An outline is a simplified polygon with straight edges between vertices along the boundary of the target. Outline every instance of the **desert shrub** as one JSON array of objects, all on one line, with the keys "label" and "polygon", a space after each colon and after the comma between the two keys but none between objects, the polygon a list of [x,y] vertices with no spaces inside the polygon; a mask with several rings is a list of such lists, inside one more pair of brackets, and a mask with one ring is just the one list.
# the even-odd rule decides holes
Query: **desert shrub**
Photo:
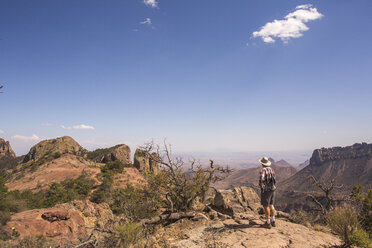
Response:
[{"label": "desert shrub", "polygon": [[74,199],[85,199],[90,193],[94,185],[94,180],[84,175],[80,175],[77,179],[70,179],[63,182],[62,183],[63,187],[70,193],[74,194]]},{"label": "desert shrub", "polygon": [[350,195],[351,200],[353,201],[354,205],[357,210],[358,214],[358,218],[364,230],[366,230],[368,234],[372,237],[372,224],[371,226],[372,220],[372,189],[369,189],[367,193],[365,195],[363,187],[360,185],[354,185],[354,186]]},{"label": "desert shrub", "polygon": [[310,218],[307,212],[306,212],[302,210],[291,210],[290,213],[290,220],[295,223],[299,224],[303,224],[307,222],[310,223]]},{"label": "desert shrub", "polygon": [[0,226],[3,225],[7,224],[5,223],[8,222],[10,220],[10,216],[11,216],[9,212],[7,211],[0,211]]},{"label": "desert shrub", "polygon": [[349,206],[346,206],[342,207],[337,207],[333,209],[327,214],[326,219],[327,224],[328,224],[332,231],[339,235],[346,245],[351,245],[351,236],[354,231],[359,229],[360,227],[357,214],[353,208]]},{"label": "desert shrub", "polygon": [[160,147],[151,143],[144,147],[143,150],[151,160],[160,165],[157,173],[147,173],[146,175],[149,186],[150,187],[160,192],[165,196],[164,203],[166,208],[171,212],[178,211],[186,211],[190,210],[197,199],[201,199],[202,202],[204,202],[206,194],[211,183],[215,182],[221,179],[231,171],[227,166],[226,168],[214,165],[213,161],[211,160],[209,166],[204,166],[195,160],[190,161],[189,168],[188,167],[181,157],[172,157],[171,147],[164,142],[164,148],[162,153]]},{"label": "desert shrub", "polygon": [[118,160],[110,162],[109,162],[105,164],[105,166],[100,170],[104,173],[108,171],[113,171],[115,173],[122,173],[124,168],[124,167],[123,163]]},{"label": "desert shrub", "polygon": [[49,239],[47,239],[43,236],[42,235],[38,235],[38,236],[25,237],[25,238],[19,240],[15,240],[11,242],[9,242],[2,244],[0,242],[1,247],[8,248],[48,248],[53,246],[53,242]]},{"label": "desert shrub", "polygon": [[140,243],[143,238],[142,226],[137,223],[131,222],[129,223],[122,224],[118,226],[117,226],[115,230],[112,233],[112,234],[105,238],[105,239],[104,243],[105,247],[116,247],[121,248],[136,247],[143,247]]},{"label": "desert shrub", "polygon": [[350,244],[358,247],[365,248],[370,248],[372,243],[367,232],[365,230],[361,229],[357,230],[355,230],[351,233],[350,238]]},{"label": "desert shrub", "polygon": [[129,183],[128,183],[125,188],[120,188],[116,189],[113,193],[113,200],[110,206],[112,210],[115,214],[124,214],[128,218],[133,221],[137,221],[141,219],[153,217],[157,214],[162,201],[159,192],[154,192],[146,186],[140,188],[136,187]]},{"label": "desert shrub", "polygon": [[53,156],[55,160],[56,159],[58,158],[61,157],[61,153],[59,152],[55,152]]},{"label": "desert shrub", "polygon": [[58,203],[67,202],[71,201],[74,199],[74,195],[69,194],[68,190],[65,189],[61,184],[57,183],[52,183],[50,187],[46,190],[45,195],[44,207],[52,207]]},{"label": "desert shrub", "polygon": [[94,191],[91,198],[91,201],[96,203],[100,203],[104,202],[111,203],[113,188],[113,184],[115,172],[108,170],[100,174],[102,178],[102,183],[98,186],[97,190]]}]

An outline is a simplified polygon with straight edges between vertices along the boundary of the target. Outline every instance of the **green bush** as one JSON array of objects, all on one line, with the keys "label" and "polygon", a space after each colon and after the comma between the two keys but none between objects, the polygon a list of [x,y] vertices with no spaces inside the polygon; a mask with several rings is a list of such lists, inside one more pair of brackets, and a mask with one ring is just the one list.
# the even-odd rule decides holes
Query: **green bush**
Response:
[{"label": "green bush", "polygon": [[307,222],[310,222],[310,218],[307,212],[306,212],[302,210],[291,210],[290,213],[290,220],[295,223],[299,224],[303,224]]},{"label": "green bush", "polygon": [[361,229],[357,230],[355,230],[351,233],[350,238],[350,244],[361,248],[371,248],[371,243],[372,243],[367,232],[365,230]]},{"label": "green bush", "polygon": [[143,238],[142,226],[140,224],[136,223],[126,223],[120,225],[116,227],[115,231],[112,234],[105,238],[104,247],[116,247],[120,248],[137,247],[144,247],[140,245],[140,243]]},{"label": "green bush", "polygon": [[139,188],[140,187],[135,187],[131,184],[129,182],[125,188],[119,188],[115,190],[112,195],[113,200],[110,206],[112,210],[115,214],[124,214],[128,218],[133,221],[138,221],[145,218],[150,218],[158,214],[158,210],[161,206],[162,200],[159,192],[153,192],[146,186]]},{"label": "green bush", "polygon": [[46,239],[44,236],[40,235],[36,236],[34,236],[26,237],[22,239],[18,240],[14,240],[10,242],[8,242],[0,243],[0,246],[6,248],[48,248],[53,247],[53,243],[50,239]]},{"label": "green bush", "polygon": [[5,223],[8,222],[10,219],[10,213],[7,211],[0,211],[0,226],[3,225],[7,224]]},{"label": "green bush", "polygon": [[351,245],[351,237],[352,233],[360,228],[360,223],[359,223],[357,214],[354,209],[350,206],[345,206],[343,207],[337,207],[332,210],[327,214],[326,219],[327,224],[328,224],[332,231],[339,235],[346,245]]},{"label": "green bush", "polygon": [[53,156],[55,160],[56,159],[58,158],[61,157],[61,153],[59,152],[55,152]]},{"label": "green bush", "polygon": [[368,234],[372,237],[372,224],[371,226],[372,220],[372,189],[368,190],[367,194],[364,193],[364,188],[360,185],[354,185],[354,186],[350,195],[351,200],[354,202],[354,205],[358,211],[358,217],[361,224],[364,230],[366,230]]},{"label": "green bush", "polygon": [[123,163],[118,160],[110,162],[109,162],[105,164],[105,166],[100,170],[104,173],[108,171],[113,171],[115,173],[122,173],[124,169],[124,167]]}]

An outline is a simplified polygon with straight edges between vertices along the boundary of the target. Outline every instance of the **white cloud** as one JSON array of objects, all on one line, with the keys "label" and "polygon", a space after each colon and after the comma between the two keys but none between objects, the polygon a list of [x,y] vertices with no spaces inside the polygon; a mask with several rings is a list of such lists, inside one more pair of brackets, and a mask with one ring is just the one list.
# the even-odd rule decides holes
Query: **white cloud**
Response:
[{"label": "white cloud", "polygon": [[158,6],[158,2],[155,0],[144,0],[144,4],[153,8],[156,8]]},{"label": "white cloud", "polygon": [[2,130],[0,130],[0,134],[4,134],[5,132]]},{"label": "white cloud", "polygon": [[146,25],[152,25],[152,22],[150,18],[146,18],[144,21],[140,22],[140,24],[144,25],[148,24]]},{"label": "white cloud", "polygon": [[47,122],[46,123],[42,123],[42,126],[52,126],[54,124]]},{"label": "white cloud", "polygon": [[67,126],[67,127],[63,125],[61,125],[61,128],[68,130],[76,129],[83,130],[92,130],[96,129],[92,126],[82,124],[80,125],[75,125],[71,127],[72,126]]},{"label": "white cloud", "polygon": [[316,20],[321,18],[324,16],[318,12],[316,8],[313,8],[311,4],[306,4],[297,6],[295,11],[292,12],[285,16],[283,20],[276,20],[267,23],[258,31],[253,32],[253,38],[261,37],[264,42],[269,43],[274,43],[276,38],[280,38],[286,44],[290,38],[298,38],[303,36],[303,32],[310,29],[304,24],[309,21]]},{"label": "white cloud", "polygon": [[12,138],[24,141],[36,141],[41,139],[35,134],[34,134],[31,136],[24,136],[16,134],[17,135],[12,136]]}]

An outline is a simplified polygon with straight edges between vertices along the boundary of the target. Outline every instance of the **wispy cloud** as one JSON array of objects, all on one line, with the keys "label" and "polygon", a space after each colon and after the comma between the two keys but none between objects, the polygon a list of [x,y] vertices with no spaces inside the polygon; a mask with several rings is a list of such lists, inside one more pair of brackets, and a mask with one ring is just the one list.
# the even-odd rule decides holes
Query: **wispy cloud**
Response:
[{"label": "wispy cloud", "polygon": [[144,4],[153,8],[156,8],[158,6],[158,2],[155,0],[144,0],[144,2],[143,0]]},{"label": "wispy cloud", "polygon": [[47,122],[46,123],[42,123],[42,126],[52,126],[54,124]]},{"label": "wispy cloud", "polygon": [[295,10],[287,15],[281,20],[276,20],[267,23],[258,31],[253,32],[253,38],[261,37],[265,43],[274,43],[276,38],[280,38],[285,44],[292,38],[298,38],[303,36],[303,32],[310,29],[304,24],[310,21],[319,19],[324,16],[315,8],[310,4],[306,4],[297,6]]},{"label": "wispy cloud", "polygon": [[68,130],[76,129],[79,130],[92,130],[96,129],[92,126],[87,125],[83,124],[80,125],[68,126],[61,125],[61,128]]},{"label": "wispy cloud", "polygon": [[24,136],[17,134],[13,136],[12,137],[12,138],[24,141],[36,141],[41,139],[35,134],[34,134],[31,136]]},{"label": "wispy cloud", "polygon": [[0,134],[4,134],[5,132],[4,131],[0,129]]},{"label": "wispy cloud", "polygon": [[150,18],[146,18],[144,21],[140,22],[140,24],[145,25],[152,25],[152,22]]}]

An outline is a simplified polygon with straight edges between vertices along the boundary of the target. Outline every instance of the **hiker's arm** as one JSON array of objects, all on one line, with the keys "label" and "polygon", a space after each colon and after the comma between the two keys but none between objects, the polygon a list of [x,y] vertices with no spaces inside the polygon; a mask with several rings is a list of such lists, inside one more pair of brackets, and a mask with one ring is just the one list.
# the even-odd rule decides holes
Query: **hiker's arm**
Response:
[{"label": "hiker's arm", "polygon": [[261,191],[263,190],[262,183],[264,179],[264,171],[261,169],[259,173],[259,184]]}]

